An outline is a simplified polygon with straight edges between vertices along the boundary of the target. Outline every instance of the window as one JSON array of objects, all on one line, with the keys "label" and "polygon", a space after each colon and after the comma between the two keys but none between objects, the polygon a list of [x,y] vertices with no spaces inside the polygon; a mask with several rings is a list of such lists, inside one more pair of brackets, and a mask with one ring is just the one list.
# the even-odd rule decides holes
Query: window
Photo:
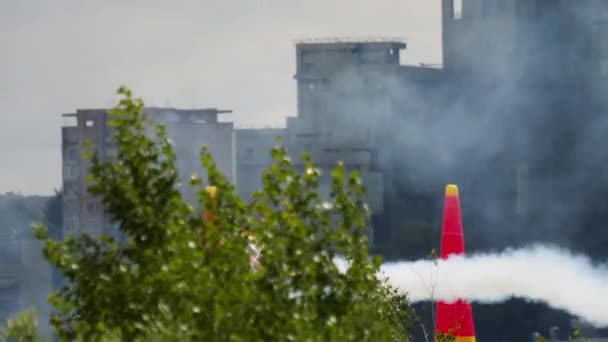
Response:
[{"label": "window", "polygon": [[77,147],[69,147],[66,152],[68,160],[75,161],[78,159],[78,152]]},{"label": "window", "polygon": [[68,181],[72,181],[76,180],[79,176],[79,169],[77,164],[68,162],[63,164],[63,169],[64,175],[63,173],[64,180]]},{"label": "window", "polygon": [[87,202],[86,206],[86,210],[87,214],[94,214],[95,210],[95,203],[93,202]]},{"label": "window", "polygon": [[86,124],[87,127],[93,127],[94,123],[94,121],[92,120],[87,120],[85,124]]},{"label": "window", "polygon": [[75,178],[79,177],[79,170],[78,165],[71,165],[69,168],[69,176],[73,178]]},{"label": "window", "polygon": [[463,15],[463,0],[453,0],[453,18],[454,20],[458,20],[462,19]]}]

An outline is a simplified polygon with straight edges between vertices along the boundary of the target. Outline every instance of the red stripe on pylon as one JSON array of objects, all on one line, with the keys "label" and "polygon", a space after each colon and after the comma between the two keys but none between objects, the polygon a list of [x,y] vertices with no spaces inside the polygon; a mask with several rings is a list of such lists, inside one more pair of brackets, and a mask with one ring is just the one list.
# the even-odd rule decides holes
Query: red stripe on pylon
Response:
[{"label": "red stripe on pylon", "polygon": [[[460,255],[464,254],[465,250],[463,228],[461,210],[458,189],[456,185],[447,185],[445,195],[441,247],[441,259],[447,259],[452,255]],[[438,302],[437,307],[437,314],[436,327],[439,332],[452,335],[458,337],[465,337],[469,339],[475,340],[475,332],[471,304],[463,300],[459,300],[454,303]]]}]

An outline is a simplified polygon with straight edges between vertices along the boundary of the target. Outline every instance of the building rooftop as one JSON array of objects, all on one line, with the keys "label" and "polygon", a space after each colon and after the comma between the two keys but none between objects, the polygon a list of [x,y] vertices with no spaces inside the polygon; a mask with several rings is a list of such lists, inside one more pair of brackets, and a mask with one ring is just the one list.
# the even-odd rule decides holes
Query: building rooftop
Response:
[{"label": "building rooftop", "polygon": [[[199,113],[211,114],[211,113],[215,114],[232,113],[232,110],[223,110],[215,108],[189,109],[183,109],[171,107],[145,107],[144,111],[151,113],[168,112],[172,112],[178,114],[201,114]],[[89,108],[87,109],[78,109],[76,113],[70,113],[62,114],[63,117],[76,117],[80,113],[103,115],[110,109],[94,108]]]},{"label": "building rooftop", "polygon": [[359,47],[364,47],[373,49],[377,48],[382,49],[386,48],[395,49],[404,49],[407,47],[406,40],[402,38],[383,37],[373,38],[353,38],[346,37],[342,38],[312,38],[296,40],[295,42],[298,50],[311,48],[316,49],[320,48],[325,49],[349,49]]},{"label": "building rooftop", "polygon": [[405,44],[407,40],[405,38],[397,37],[367,37],[363,38],[349,37],[326,37],[322,38],[306,38],[294,40],[297,45],[308,44],[369,44],[373,43],[386,44]]},{"label": "building rooftop", "polygon": [[[213,108],[191,109],[184,109],[169,107],[145,107],[143,111],[154,119],[162,119],[164,121],[175,123],[182,122],[198,122],[217,123],[218,121],[217,117],[220,114],[232,113],[234,111],[230,110]],[[109,109],[79,109],[74,113],[61,114],[63,118],[76,118],[79,120],[95,120],[95,118],[102,118],[108,114]],[[64,127],[70,127],[75,126],[75,123],[64,123]]]}]

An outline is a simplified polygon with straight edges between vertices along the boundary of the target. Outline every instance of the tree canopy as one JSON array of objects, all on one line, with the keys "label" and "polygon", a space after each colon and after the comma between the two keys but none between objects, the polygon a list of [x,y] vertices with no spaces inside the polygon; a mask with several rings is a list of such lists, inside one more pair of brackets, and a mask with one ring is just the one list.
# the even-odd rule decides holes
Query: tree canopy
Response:
[{"label": "tree canopy", "polygon": [[[63,340],[79,340],[246,341],[267,340],[300,341],[407,341],[409,336],[410,310],[406,297],[376,277],[382,260],[368,256],[367,228],[369,217],[364,187],[357,173],[346,174],[340,162],[331,173],[332,189],[330,198],[322,198],[318,192],[320,173],[309,155],[302,155],[305,171],[297,172],[285,148],[278,143],[272,150],[273,164],[264,172],[262,188],[247,202],[238,197],[234,187],[218,170],[211,155],[203,146],[199,157],[208,177],[193,175],[187,183],[196,190],[199,203],[188,203],[179,192],[175,151],[163,125],[149,120],[143,110],[143,101],[133,98],[131,91],[123,87],[119,90],[120,102],[110,113],[114,142],[118,148],[118,155],[110,161],[100,160],[93,145],[88,148],[92,165],[89,178],[91,193],[101,198],[105,208],[120,228],[120,236],[103,236],[97,239],[85,234],[65,237],[57,242],[42,225],[37,227],[37,236],[45,242],[44,255],[64,275],[68,283],[49,297],[55,309],[50,322]],[[260,268],[252,269],[248,246],[253,243],[260,248]],[[337,257],[351,265],[345,271],[338,268]],[[214,196],[204,189],[212,185],[216,191]],[[153,128],[154,136],[147,134]]]}]

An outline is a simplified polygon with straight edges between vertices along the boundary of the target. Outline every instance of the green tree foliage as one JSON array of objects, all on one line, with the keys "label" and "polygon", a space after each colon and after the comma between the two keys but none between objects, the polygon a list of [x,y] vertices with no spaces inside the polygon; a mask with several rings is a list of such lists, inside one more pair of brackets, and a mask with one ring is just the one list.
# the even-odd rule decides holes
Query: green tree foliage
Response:
[{"label": "green tree foliage", "polygon": [[31,309],[27,309],[17,315],[12,319],[9,320],[3,328],[0,335],[2,337],[2,341],[13,342],[35,342],[40,341],[40,337],[38,334],[38,322],[35,310]]},{"label": "green tree foliage", "polygon": [[[218,170],[206,148],[201,149],[201,161],[207,173],[206,181],[194,174],[189,182],[212,219],[204,219],[203,213],[185,201],[177,189],[178,175],[174,150],[163,125],[150,122],[143,112],[143,101],[133,98],[129,90],[121,87],[119,104],[110,114],[119,156],[110,162],[101,162],[91,146],[90,191],[101,198],[106,208],[126,238],[120,240],[107,236],[95,239],[87,235],[69,236],[59,243],[51,238],[43,226],[37,227],[37,236],[45,242],[44,252],[47,259],[65,274],[69,284],[49,297],[56,310],[50,322],[63,340],[94,340],[230,341],[408,341],[410,313],[406,298],[375,277],[382,260],[369,257],[366,231],[369,215],[364,199],[365,191],[357,174],[346,175],[340,163],[332,172],[332,192],[329,199],[320,198],[318,191],[320,173],[309,156],[302,156],[306,167],[303,173],[296,172],[286,150],[278,146],[272,150],[273,164],[264,173],[262,187],[248,204],[237,196],[234,188]],[[250,253],[246,247],[253,242],[263,248],[260,258],[261,268],[254,271],[250,265]],[[347,270],[339,270],[334,260],[340,256],[350,264]],[[218,191],[213,199],[205,189],[209,184]],[[155,137],[145,134],[153,128]]]},{"label": "green tree foliage", "polygon": [[[568,341],[577,342],[588,342],[591,340],[587,338],[586,338],[580,329],[576,328],[568,339]],[[546,342],[547,340],[544,336],[540,335],[539,335],[537,339],[537,342]]]},{"label": "green tree foliage", "polygon": [[436,342],[452,342],[456,341],[456,337],[451,334],[445,334],[437,332],[436,335]]},{"label": "green tree foliage", "polygon": [[585,337],[581,330],[577,328],[573,333],[571,337],[569,337],[569,341],[580,342],[588,342],[589,340],[589,339]]}]

